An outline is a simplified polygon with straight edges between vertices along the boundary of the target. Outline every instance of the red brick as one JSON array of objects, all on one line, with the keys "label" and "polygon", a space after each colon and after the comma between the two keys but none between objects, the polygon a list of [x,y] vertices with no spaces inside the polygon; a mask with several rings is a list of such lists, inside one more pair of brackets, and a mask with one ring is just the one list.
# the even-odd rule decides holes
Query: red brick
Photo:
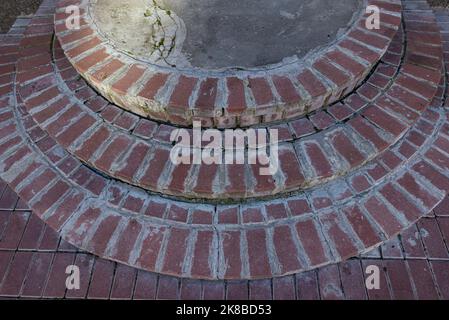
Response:
[{"label": "red brick", "polygon": [[303,272],[296,275],[296,283],[298,299],[301,300],[313,300],[315,301],[320,299],[319,288],[317,276],[316,271],[310,271],[306,272]]},{"label": "red brick", "polygon": [[272,293],[271,280],[255,280],[249,282],[249,299],[252,300],[272,300]]},{"label": "red brick", "polygon": [[342,259],[347,259],[356,254],[358,250],[354,242],[348,234],[344,230],[339,224],[341,220],[336,213],[329,213],[331,214],[321,215],[320,220],[327,235],[333,242],[338,253]]},{"label": "red brick", "polygon": [[437,285],[438,285],[441,296],[443,299],[448,300],[449,298],[449,273],[448,262],[446,261],[432,261],[430,263],[434,273]]},{"label": "red brick", "polygon": [[290,122],[290,124],[296,137],[298,138],[315,133],[316,130],[315,130],[313,125],[312,125],[311,121],[305,118],[303,118],[298,120]]},{"label": "red brick", "polygon": [[240,255],[240,249],[241,231],[227,231],[220,233],[220,240],[222,247],[223,256],[220,256],[219,264],[220,268],[219,274],[227,279],[240,279],[242,271],[242,261]]},{"label": "red brick", "polygon": [[354,59],[351,58],[342,52],[343,51],[334,50],[327,53],[326,57],[333,62],[339,65],[344,69],[350,72],[352,75],[357,77],[362,75],[365,70],[365,67]]},{"label": "red brick", "polygon": [[164,216],[167,206],[167,204],[165,203],[161,203],[153,201],[150,201],[146,210],[145,211],[145,215],[162,218]]},{"label": "red brick", "polygon": [[241,210],[242,212],[242,222],[246,224],[263,222],[265,220],[262,212],[262,208],[258,207],[246,207]]},{"label": "red brick", "polygon": [[201,296],[202,292],[201,283],[200,281],[187,279],[182,279],[181,282],[180,295],[180,299],[183,300],[197,300],[195,301],[201,300]]},{"label": "red brick", "polygon": [[424,188],[421,183],[414,178],[411,174],[407,173],[397,181],[405,189],[416,199],[422,202],[427,209],[431,209],[440,201],[429,193],[426,188]]},{"label": "red brick", "polygon": [[166,228],[158,228],[146,227],[147,235],[143,238],[141,250],[137,259],[136,264],[140,265],[148,270],[155,270],[156,264],[162,244],[166,230]]},{"label": "red brick", "polygon": [[151,121],[144,119],[140,119],[133,132],[134,134],[146,139],[151,138],[157,126],[156,122]]},{"label": "red brick", "polygon": [[5,249],[14,250],[18,248],[21,239],[28,221],[30,213],[26,212],[13,213],[9,219],[9,222],[5,230],[1,236],[0,241],[0,249]]},{"label": "red brick", "polygon": [[208,78],[203,80],[200,86],[197,99],[195,103],[195,107],[201,110],[214,110],[217,93],[218,79],[214,78]]},{"label": "red brick", "polygon": [[331,265],[322,268],[318,270],[319,288],[320,286],[321,299],[326,300],[340,300],[344,299],[344,294],[341,287],[340,276],[339,271],[337,265]]},{"label": "red brick", "polygon": [[367,296],[365,289],[365,280],[364,273],[361,267],[360,261],[356,260],[350,260],[340,264],[340,274],[341,278],[342,286],[346,299],[353,300],[366,300]]},{"label": "red brick", "polygon": [[126,221],[126,227],[122,231],[120,236],[113,250],[113,255],[114,259],[123,262],[128,263],[136,243],[138,237],[142,229],[142,224],[135,219],[131,219]]},{"label": "red brick", "polygon": [[88,161],[99,148],[103,143],[107,141],[111,134],[110,130],[105,126],[100,126],[90,137],[86,139],[76,152],[77,157],[85,161]]},{"label": "red brick", "polygon": [[306,199],[295,199],[297,200],[292,200],[288,201],[288,205],[291,213],[293,216],[297,216],[305,214],[311,213],[312,211]]},{"label": "red brick", "polygon": [[122,217],[119,216],[110,215],[105,217],[99,225],[93,236],[89,242],[88,246],[91,251],[100,256],[104,254],[106,250],[111,238],[119,223]]},{"label": "red brick", "polygon": [[294,276],[288,276],[286,277],[279,278],[275,278],[271,281],[273,281],[273,300],[278,300],[282,301],[289,300],[295,300],[296,298],[295,280]]},{"label": "red brick", "polygon": [[369,221],[363,214],[359,207],[355,206],[348,208],[344,209],[345,215],[350,224],[357,235],[362,241],[366,248],[372,247],[377,244],[382,240],[377,232],[370,223]]},{"label": "red brick", "polygon": [[136,269],[123,265],[117,264],[115,275],[112,287],[111,292],[110,298],[112,299],[127,300],[132,298],[134,285],[137,271]]},{"label": "red brick", "polygon": [[227,109],[229,113],[239,113],[246,109],[246,103],[245,90],[243,81],[239,79],[234,77],[226,78],[226,82],[228,90],[227,105]]},{"label": "red brick", "polygon": [[60,228],[69,218],[76,210],[81,203],[82,203],[84,199],[84,194],[74,192],[67,196],[64,200],[55,210],[53,214],[46,220],[46,224],[47,223],[55,229],[59,230]]},{"label": "red brick", "polygon": [[186,187],[186,183],[189,179],[190,173],[192,169],[192,164],[183,164],[181,163],[173,168],[171,174],[171,180],[169,185],[168,186],[168,190],[171,192],[180,193],[184,193],[185,187]]},{"label": "red brick", "polygon": [[[158,73],[151,77],[145,85],[141,92],[138,95],[144,98],[149,99],[154,99],[157,93],[165,84],[168,78],[168,74],[164,74]],[[137,81],[137,79],[133,79],[133,81]]]},{"label": "red brick", "polygon": [[112,89],[120,94],[126,94],[130,87],[134,84],[141,78],[144,73],[145,69],[142,65],[138,65],[134,64],[130,68],[123,76],[112,85]]},{"label": "red brick", "polygon": [[295,226],[300,240],[303,247],[308,256],[312,266],[317,266],[322,264],[328,261],[323,245],[324,241],[322,241],[320,237],[316,226],[313,220],[307,220],[302,222],[298,222]]},{"label": "red brick", "polygon": [[258,77],[260,78],[250,78],[249,81],[249,85],[250,87],[256,102],[257,106],[263,106],[268,105],[273,102],[274,98],[270,85],[266,78],[262,77]]},{"label": "red brick", "polygon": [[0,290],[0,295],[5,296],[19,296],[21,290],[22,284],[23,284],[30,264],[32,259],[33,253],[27,252],[16,252],[13,261],[12,261],[7,274],[5,274],[4,279],[1,285]]},{"label": "red brick", "polygon": [[89,50],[94,48],[101,43],[101,41],[98,37],[94,37],[84,42],[69,50],[65,51],[65,55],[68,57],[73,58],[78,56]]},{"label": "red brick", "polygon": [[104,61],[111,56],[106,52],[106,50],[105,49],[101,49],[94,52],[88,56],[76,62],[75,65],[77,69],[78,70],[83,73],[86,73],[90,68],[103,61]]},{"label": "red brick", "polygon": [[124,135],[117,135],[103,152],[95,162],[95,166],[100,169],[104,171],[108,171],[111,167],[115,160],[119,158],[126,150],[131,144],[131,139]]},{"label": "red brick", "polygon": [[179,206],[172,204],[170,207],[170,209],[168,211],[167,219],[179,222],[186,223],[188,218],[188,209],[184,207]]},{"label": "red brick", "polygon": [[323,111],[320,111],[310,116],[310,119],[314,125],[318,130],[323,130],[333,125],[334,125],[335,122],[329,114]]},{"label": "red brick", "polygon": [[195,192],[201,194],[212,194],[213,192],[213,184],[217,174],[219,168],[217,164],[212,164],[208,165],[203,163],[200,167],[199,169],[198,176],[196,181],[196,185],[193,190]]},{"label": "red brick", "polygon": [[404,261],[400,260],[396,260],[390,261],[387,260],[385,263],[390,281],[393,295],[394,299],[399,300],[407,300],[414,299],[414,296],[412,286]]},{"label": "red brick", "polygon": [[445,176],[443,175],[427,163],[423,161],[421,161],[413,167],[413,170],[423,176],[439,189],[445,191],[449,189],[449,179]]},{"label": "red brick", "polygon": [[55,256],[46,286],[44,292],[43,297],[48,298],[63,298],[65,294],[66,290],[66,279],[68,275],[65,273],[67,266],[72,265],[75,258],[75,254],[69,253],[56,253]]},{"label": "red brick", "polygon": [[189,230],[173,228],[170,233],[170,235],[167,246],[164,260],[164,264],[162,269],[164,273],[169,274],[178,275],[183,273],[183,268],[185,256],[187,249],[187,244],[190,234]]},{"label": "red brick", "polygon": [[169,300],[178,300],[179,298],[179,282],[177,278],[164,276],[160,276],[159,279],[158,288],[157,292],[156,299]]},{"label": "red brick", "polygon": [[433,281],[431,268],[426,260],[408,260],[407,263],[410,271],[411,277],[413,280],[416,290],[417,300],[438,300],[439,298],[436,288]]},{"label": "red brick", "polygon": [[239,208],[236,204],[236,206],[226,207],[217,207],[218,223],[221,224],[238,224],[239,218]]},{"label": "red brick", "polygon": [[341,121],[342,121],[348,118],[353,115],[353,110],[347,106],[340,103],[338,103],[331,106],[327,109],[328,113],[332,115],[336,120]]},{"label": "red brick", "polygon": [[379,268],[380,272],[380,289],[367,290],[368,296],[370,300],[391,300],[392,298],[390,295],[388,282],[387,281],[387,275],[384,269],[383,261],[375,260],[362,260],[362,267],[363,271],[367,270],[368,266],[375,266]]},{"label": "red brick", "polygon": [[124,63],[119,60],[115,59],[113,59],[101,68],[94,73],[93,72],[92,76],[95,80],[100,82],[105,80],[111,76],[113,74],[124,66]]},{"label": "red brick", "polygon": [[273,82],[283,102],[287,104],[293,104],[298,103],[301,101],[301,97],[290,79],[286,77],[277,76],[273,76]]},{"label": "red brick", "polygon": [[199,209],[198,210],[194,210],[192,214],[191,213],[192,219],[192,224],[209,225],[213,224],[214,213],[210,211],[207,211]]},{"label": "red brick", "polygon": [[94,264],[95,258],[93,255],[81,253],[78,253],[75,260],[74,265],[78,267],[80,271],[80,285],[79,289],[72,290],[68,289],[66,293],[66,298],[71,298],[82,299],[86,298],[87,294],[90,284],[90,280],[92,272],[92,268]]},{"label": "red brick", "polygon": [[7,188],[3,193],[0,199],[0,208],[6,210],[12,210],[15,208],[17,201],[18,203],[18,198],[17,194],[13,191],[11,189]]},{"label": "red brick", "polygon": [[320,146],[316,142],[312,141],[305,141],[304,144],[304,149],[312,166],[316,173],[318,177],[325,178],[331,177],[333,174],[333,170],[326,156]]},{"label": "red brick", "polygon": [[395,136],[399,136],[401,134],[406,130],[406,126],[400,122],[390,115],[386,113],[378,107],[372,106],[366,108],[363,115],[376,125]]},{"label": "red brick", "polygon": [[[25,157],[30,155],[31,151],[29,147],[28,146],[24,146],[15,150],[7,159],[3,160],[3,172],[6,172],[10,170],[12,166],[16,165],[18,163]],[[25,187],[24,189],[30,190]],[[24,199],[27,200],[32,200],[30,199]],[[31,189],[34,187],[30,187]]]},{"label": "red brick", "polygon": [[133,298],[135,300],[152,300],[156,298],[157,282],[158,278],[156,274],[151,273],[139,270],[137,276],[135,288]]},{"label": "red brick", "polygon": [[[36,215],[32,214],[29,219],[27,225],[20,242],[19,249],[28,250],[35,250],[38,248],[39,242],[44,230],[45,224]],[[0,224],[0,231],[1,229],[1,222]]]},{"label": "red brick", "polygon": [[63,131],[67,127],[77,118],[78,118],[81,113],[82,115],[82,109],[77,105],[73,105],[73,106],[67,109],[55,119],[48,125],[46,126],[46,130],[50,135],[55,136],[56,136]]},{"label": "red brick", "polygon": [[288,217],[288,214],[286,209],[283,203],[271,203],[273,204],[265,205],[265,206],[267,214],[269,220],[274,220],[286,218]]},{"label": "red brick", "polygon": [[325,59],[321,59],[314,63],[313,67],[322,74],[329,79],[339,87],[343,86],[348,83],[349,80],[350,82],[350,78],[343,72],[326,60]]},{"label": "red brick", "polygon": [[406,258],[426,258],[426,254],[421,240],[421,237],[416,225],[413,226],[401,233],[401,242],[404,252]]},{"label": "red brick", "polygon": [[134,145],[128,156],[124,161],[125,165],[116,172],[117,176],[128,181],[132,182],[135,175],[137,171],[142,164],[147,155],[147,154],[150,149],[150,145],[140,142]]},{"label": "red brick", "polygon": [[341,131],[334,130],[336,131],[329,133],[329,138],[335,150],[348,162],[351,167],[356,167],[362,164],[366,159],[366,158],[352,142],[350,138]]},{"label": "red brick", "polygon": [[206,300],[223,300],[225,297],[225,286],[224,282],[212,281],[204,281],[203,284],[203,299]]},{"label": "red brick", "polygon": [[403,214],[408,221],[412,222],[416,221],[416,219],[422,215],[421,210],[413,203],[408,199],[399,191],[390,184],[388,184],[379,191],[397,210]]},{"label": "red brick", "polygon": [[226,292],[226,300],[248,300],[249,296],[249,289],[248,282],[246,281],[233,281],[227,283]]},{"label": "red brick", "polygon": [[365,202],[364,206],[374,219],[382,228],[386,234],[390,237],[395,234],[402,229],[402,225],[398,221],[393,213],[389,210],[385,204],[375,197],[371,197]]},{"label": "red brick", "polygon": [[289,226],[279,226],[274,228],[273,237],[274,246],[278,260],[280,264],[279,267],[281,271],[281,274],[285,274],[289,273],[296,272],[302,268],[301,262],[298,257],[298,250],[295,244],[293,239],[292,232]]},{"label": "red brick", "polygon": [[53,186],[47,191],[42,196],[39,200],[33,204],[33,212],[38,215],[41,216],[52,206],[58,201],[69,191],[70,187],[66,182],[60,180]]},{"label": "red brick", "polygon": [[212,268],[214,267],[217,257],[214,256],[213,249],[214,233],[211,231],[198,231],[194,249],[193,253],[193,257],[192,268],[190,273],[193,278],[212,278],[215,276],[215,272]]},{"label": "red brick", "polygon": [[[261,174],[261,170],[269,168],[266,165],[261,163],[260,158],[256,155],[255,164],[250,165],[253,176],[255,182],[254,189],[255,193],[263,193],[265,194],[274,192],[276,186],[276,182],[273,175],[265,175]],[[251,162],[251,157],[250,160]]]},{"label": "red brick", "polygon": [[428,101],[398,86],[394,86],[388,91],[388,95],[392,97],[394,99],[398,100],[403,103],[410,108],[415,110],[418,111],[422,111],[429,105]]},{"label": "red brick", "polygon": [[101,209],[95,208],[86,208],[82,213],[76,220],[69,230],[67,230],[66,239],[70,239],[70,242],[74,244],[81,244],[89,233],[95,224],[99,217],[101,213]]},{"label": "red brick", "polygon": [[225,191],[231,195],[237,194],[241,194],[246,192],[245,177],[245,166],[243,165],[235,164],[231,164],[226,166],[227,173],[227,177],[226,181],[228,182]]},{"label": "red brick", "polygon": [[89,287],[88,296],[87,294],[88,299],[108,299],[109,297],[113,279],[114,277],[114,263],[110,261],[96,258],[94,267],[92,271],[91,280]]},{"label": "red brick", "polygon": [[189,77],[181,75],[178,81],[178,83],[175,87],[170,99],[169,106],[183,111],[189,109],[189,99],[192,94],[195,87],[199,79],[193,77]]},{"label": "red brick", "polygon": [[157,148],[154,152],[154,156],[150,162],[148,167],[145,171],[144,175],[140,179],[138,183],[146,187],[158,188],[158,180],[161,175],[166,164],[169,160],[170,152],[167,150],[161,148]]},{"label": "red brick", "polygon": [[445,245],[444,240],[437,223],[436,219],[423,219],[418,222],[418,228],[420,232],[423,243],[427,253],[428,258],[439,259],[447,259],[449,256],[448,250]]}]

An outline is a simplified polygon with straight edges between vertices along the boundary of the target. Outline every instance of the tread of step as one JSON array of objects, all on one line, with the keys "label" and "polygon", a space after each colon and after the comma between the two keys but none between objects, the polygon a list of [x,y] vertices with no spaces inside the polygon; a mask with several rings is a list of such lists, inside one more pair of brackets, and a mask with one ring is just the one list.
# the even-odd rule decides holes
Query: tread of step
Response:
[{"label": "tread of step", "polygon": [[[160,126],[156,135],[147,140],[114,127],[76,97],[64,81],[58,81],[59,76],[57,70],[51,71],[51,56],[44,50],[39,54],[34,49],[29,57],[21,58],[18,66],[20,93],[28,109],[40,126],[69,151],[94,168],[110,176],[153,192],[192,199],[202,198],[219,200],[267,197],[309,188],[353,171],[385,151],[406,133],[414,122],[432,101],[441,80],[441,72],[428,69],[434,66],[423,61],[420,66],[399,59],[399,73],[392,67],[387,69],[394,75],[389,85],[382,90],[372,90],[371,101],[363,101],[357,93],[342,101],[354,109],[351,119],[306,136],[282,142],[280,146],[279,171],[274,177],[261,175],[259,169],[263,166],[258,162],[254,165],[173,165],[170,160],[170,151],[173,147],[169,140],[172,130],[178,129],[167,125]],[[432,42],[424,42],[419,38],[420,45],[426,47],[438,58],[442,59],[441,48]],[[424,33],[433,36],[439,32],[434,25],[429,24]],[[311,119],[318,122],[323,120],[326,114],[320,113]],[[303,130],[305,125],[303,119],[299,119],[298,130]],[[411,38],[406,40],[412,48],[418,40]],[[37,66],[39,71],[37,78],[33,79],[33,71]],[[25,47],[33,43],[28,38],[23,41]],[[36,36],[42,40],[43,34],[39,32]],[[380,73],[384,72],[384,66],[379,66]],[[42,78],[41,69],[48,73]],[[399,33],[396,48],[402,37]],[[410,22],[412,29],[416,22]],[[345,108],[340,104],[336,108]]]},{"label": "tread of step", "polygon": [[[237,124],[242,127],[255,122],[269,123],[273,121],[289,119],[315,110],[338,100],[361,83],[384,54],[400,25],[401,4],[399,0],[366,0],[366,5],[377,5],[381,10],[381,28],[377,30],[369,30],[365,27],[367,14],[362,11],[352,27],[334,43],[322,49],[315,55],[284,67],[261,71],[230,71],[225,73],[209,72],[202,70],[179,70],[175,68],[159,67],[152,64],[145,64],[112,46],[104,39],[91,20],[87,1],[68,0],[59,2],[55,19],[57,36],[70,60],[80,74],[105,97],[122,107],[142,116],[179,125],[191,125],[194,119],[202,120],[205,126],[211,127],[232,124]],[[68,30],[65,22],[68,15],[64,9],[70,5],[80,5],[81,30]]]}]

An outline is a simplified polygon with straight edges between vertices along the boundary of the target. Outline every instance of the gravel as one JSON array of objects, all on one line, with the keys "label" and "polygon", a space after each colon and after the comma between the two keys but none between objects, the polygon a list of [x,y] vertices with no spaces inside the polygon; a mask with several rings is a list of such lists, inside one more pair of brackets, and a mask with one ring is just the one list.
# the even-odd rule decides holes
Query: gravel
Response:
[{"label": "gravel", "polygon": [[43,0],[0,0],[0,33],[7,33],[11,27],[18,16],[24,16],[34,14],[38,8],[42,1]]},{"label": "gravel", "polygon": [[431,6],[438,7],[449,7],[449,0],[428,0],[428,1]]}]

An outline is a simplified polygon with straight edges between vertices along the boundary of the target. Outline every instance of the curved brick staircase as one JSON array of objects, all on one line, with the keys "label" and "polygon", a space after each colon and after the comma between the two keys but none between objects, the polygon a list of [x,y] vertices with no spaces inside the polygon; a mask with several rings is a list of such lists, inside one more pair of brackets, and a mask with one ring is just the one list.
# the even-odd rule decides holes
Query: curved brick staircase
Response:
[{"label": "curved brick staircase", "polygon": [[[168,100],[193,101],[192,94],[204,102],[213,101],[200,93],[220,84],[229,84],[226,101],[236,101],[239,89],[258,101],[269,114],[258,113],[258,106],[232,115],[224,112],[227,119],[198,117],[205,126],[229,127],[244,126],[280,130],[280,171],[274,177],[260,176],[259,165],[172,165],[168,158],[171,146],[170,133],[181,125],[187,126],[196,118],[194,105],[176,104],[193,111],[181,116],[185,123],[176,122],[167,107],[163,119],[148,113],[149,119],[121,109],[134,109],[125,105],[123,95],[140,90],[127,90],[138,82],[146,93],[156,93],[162,85],[149,75],[154,72],[127,60],[119,61],[123,53],[98,54],[101,39],[84,27],[73,34],[62,27],[64,7],[80,1],[57,1],[56,16],[53,4],[41,7],[29,24],[18,48],[5,42],[0,48],[0,177],[25,200],[36,214],[71,244],[105,258],[157,273],[197,279],[246,279],[269,278],[296,273],[351,258],[380,245],[415,223],[444,199],[449,190],[449,115],[445,106],[447,83],[440,30],[426,1],[368,1],[382,7],[388,33],[377,35],[361,30],[348,32],[342,42],[353,46],[336,45],[322,62],[305,72],[319,76],[328,89],[314,96],[309,90],[307,107],[292,100],[282,100],[283,92],[291,99],[289,88],[305,92],[304,84],[292,76],[269,75],[269,79],[237,75],[217,81],[202,75],[193,83],[184,75],[170,75],[173,96]],[[108,92],[121,86],[121,101]],[[351,74],[356,65],[354,59],[364,66],[357,74]],[[341,85],[337,82],[342,76],[352,80]],[[215,99],[208,109],[216,109]]]}]

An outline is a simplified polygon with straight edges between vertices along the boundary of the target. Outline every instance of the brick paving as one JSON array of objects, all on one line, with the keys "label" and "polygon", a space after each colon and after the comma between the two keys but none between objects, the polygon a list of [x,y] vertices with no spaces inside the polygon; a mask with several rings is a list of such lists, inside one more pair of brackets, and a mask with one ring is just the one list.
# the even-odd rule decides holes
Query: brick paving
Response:
[{"label": "brick paving", "polygon": [[[349,88],[342,68],[348,61],[334,51],[314,65],[311,74],[319,73],[337,86],[332,93],[318,93],[305,115],[297,112],[254,116],[245,122],[226,119],[225,127],[253,125],[263,120],[265,128],[277,128],[281,132],[280,172],[268,178],[257,173],[261,165],[207,166],[171,165],[168,160],[170,134],[175,128],[169,123],[146,119],[121,109],[116,98],[105,95],[118,105],[111,103],[89,86],[93,80],[85,74],[110,75],[124,66],[119,60],[99,62],[108,58],[88,26],[75,33],[63,29],[61,9],[77,0],[46,0],[32,19],[19,19],[0,45],[0,175],[9,186],[3,185],[1,203],[5,210],[0,225],[0,247],[4,259],[0,259],[0,296],[18,297],[75,298],[241,299],[256,298],[279,299],[426,299],[447,298],[448,222],[449,117],[447,111],[447,75],[445,71],[449,39],[447,11],[438,11],[434,14],[425,1],[372,1],[384,7],[387,33],[381,36],[358,29],[340,43],[338,50],[359,52],[358,61],[364,60],[375,67],[362,84],[352,74]],[[145,78],[144,94],[153,97],[167,82],[163,73],[149,79],[142,66],[134,66],[112,87],[125,94],[138,78]],[[273,101],[274,93],[261,95],[270,86],[282,96],[295,97],[286,89],[294,87],[289,79],[278,75],[270,75],[271,79],[249,78],[255,100],[262,104]],[[207,91],[218,84],[213,78],[192,81],[181,74],[177,88],[190,91],[170,98],[170,104],[185,107],[194,87]],[[226,78],[229,112],[241,112],[241,97],[248,96],[240,78]],[[66,291],[64,267],[71,264],[80,265],[83,287],[78,291]],[[381,290],[368,292],[364,286],[364,270],[373,263],[382,269]],[[213,104],[216,97],[201,95],[195,105]],[[359,43],[367,40],[375,43],[377,55],[370,55],[373,46]],[[56,38],[54,20],[55,5],[59,6],[56,16]],[[339,101],[324,109],[325,101]],[[87,82],[78,76],[79,71],[88,78]],[[323,87],[315,81],[314,89]]]},{"label": "brick paving", "polygon": [[[0,298],[76,299],[127,299],[144,300],[157,299],[212,300],[219,299],[316,300],[345,299],[350,300],[419,299],[424,300],[449,299],[449,197],[431,213],[414,226],[377,249],[364,255],[341,263],[294,275],[272,279],[243,281],[214,281],[183,279],[147,272],[94,256],[74,247],[62,239],[36,216],[27,207],[10,188],[1,182],[0,213]],[[80,266],[81,290],[72,291],[65,288],[66,267],[72,264]],[[367,290],[365,286],[366,268],[371,265],[379,266],[381,273],[381,290]]]}]

